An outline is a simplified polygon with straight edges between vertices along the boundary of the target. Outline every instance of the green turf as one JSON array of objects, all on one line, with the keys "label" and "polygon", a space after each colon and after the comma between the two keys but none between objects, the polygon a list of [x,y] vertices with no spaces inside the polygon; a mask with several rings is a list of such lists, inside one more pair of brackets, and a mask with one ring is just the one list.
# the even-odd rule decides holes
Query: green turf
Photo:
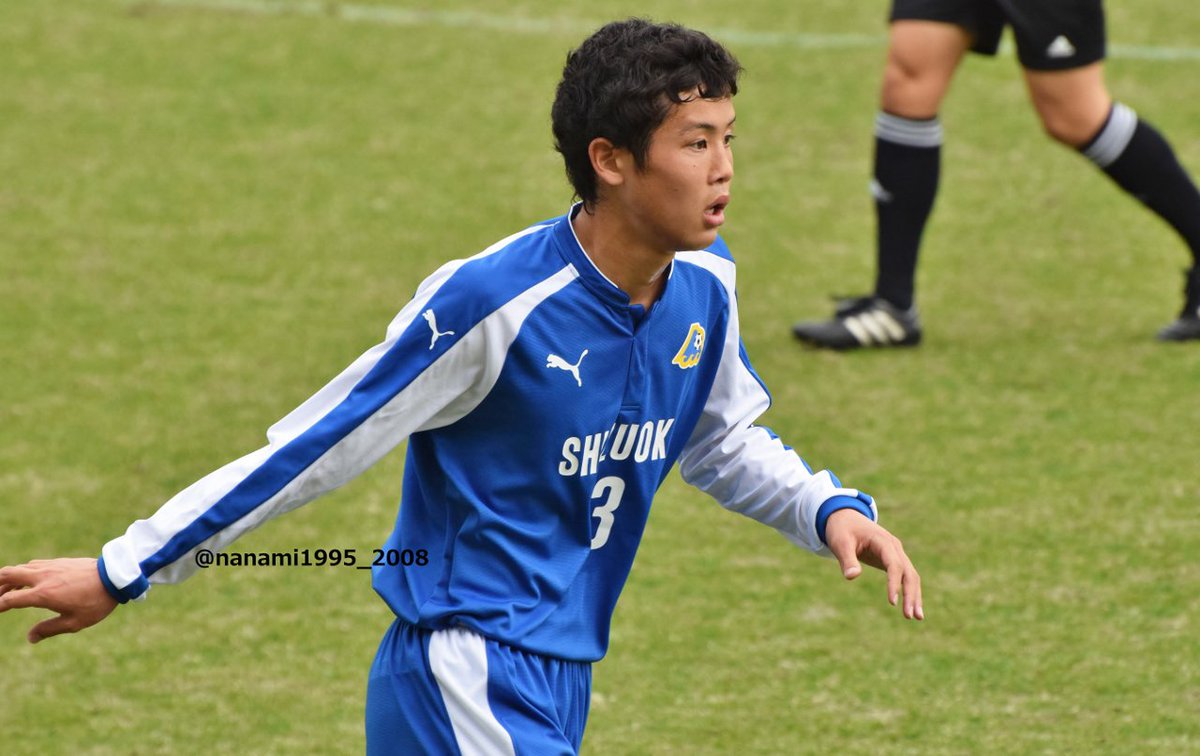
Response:
[{"label": "green turf", "polygon": [[[1150,336],[1175,313],[1186,253],[1173,234],[1077,157],[1042,138],[1011,59],[967,61],[947,105],[943,187],[919,275],[927,342],[917,351],[841,355],[801,350],[787,336],[792,319],[827,314],[827,294],[865,291],[873,270],[867,176],[886,3],[813,0],[590,2],[453,0],[410,25],[315,14],[278,15],[151,3],[8,0],[0,11],[0,564],[53,555],[96,555],[101,544],[201,475],[262,443],[264,430],[377,340],[417,284],[443,260],[470,254],[527,223],[563,212],[571,196],[549,136],[548,106],[564,55],[594,23],[635,13],[692,24],[726,37],[748,70],[738,104],[738,172],[726,235],[739,259],[743,337],[776,402],[766,421],[813,463],[878,496],[884,523],[901,535],[925,577],[927,622],[905,623],[886,604],[880,575],[845,585],[833,564],[803,555],[762,527],[728,514],[672,477],[662,491],[614,624],[611,656],[598,665],[586,751],[609,754],[715,753],[1200,753],[1200,529],[1197,518],[1200,345],[1160,346]],[[359,570],[212,569],[177,587],[163,587],[84,634],[30,647],[22,639],[34,613],[0,615],[0,753],[360,752],[365,671],[390,617]],[[394,519],[403,456],[396,453],[346,489],[243,538],[237,550],[375,547]],[[1111,88],[1169,135],[1186,165],[1200,172],[1200,59],[1112,59]],[[1120,45],[1189,48],[1200,38],[1198,19],[1187,0],[1109,0],[1111,39]]]}]

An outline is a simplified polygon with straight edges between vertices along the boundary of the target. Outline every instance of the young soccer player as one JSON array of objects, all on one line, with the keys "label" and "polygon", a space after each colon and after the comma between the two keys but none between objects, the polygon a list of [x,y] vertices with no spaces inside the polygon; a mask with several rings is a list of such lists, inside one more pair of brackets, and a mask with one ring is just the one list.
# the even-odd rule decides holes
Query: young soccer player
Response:
[{"label": "young soccer player", "polygon": [[893,0],[888,54],[875,130],[874,176],[871,185],[877,216],[877,277],[873,294],[841,302],[832,320],[796,323],[792,333],[807,344],[836,349],[917,345],[923,334],[914,301],[914,283],[920,240],[937,194],[942,136],[938,113],[956,69],[968,50],[991,55],[996,52],[1004,26],[1011,25],[1030,98],[1049,136],[1076,150],[1175,229],[1192,251],[1193,267],[1185,273],[1184,305],[1177,319],[1160,330],[1158,337],[1166,341],[1200,340],[1200,194],[1161,134],[1124,104],[1114,102],[1104,83],[1105,28],[1102,0]]},{"label": "young soccer player", "polygon": [[606,653],[611,615],[632,563],[654,493],[676,461],[684,478],[730,509],[770,525],[801,548],[835,555],[847,580],[861,573],[860,561],[886,570],[888,599],[908,618],[923,619],[920,577],[896,538],[876,524],[873,499],[808,466],[756,419],[770,402],[739,341],[734,262],[718,233],[730,200],[734,106],[739,64],[708,36],[682,27],[630,20],[602,27],[569,56],[552,110],[553,132],[579,202],[567,214],[518,231],[471,258],[448,263],[426,280],[388,329],[387,338],[268,431],[269,445],[203,478],[103,547],[101,559],[39,561],[0,570],[0,609],[43,606],[62,613],[32,627],[30,641],[87,627],[157,583],[177,582],[193,571],[197,549],[220,549],[248,530],[343,484],[408,437],[402,504],[387,548],[424,553],[427,564],[373,569],[374,587],[396,614],[371,668],[367,698],[367,740],[370,753],[574,754],[580,747],[589,704],[591,664]]}]

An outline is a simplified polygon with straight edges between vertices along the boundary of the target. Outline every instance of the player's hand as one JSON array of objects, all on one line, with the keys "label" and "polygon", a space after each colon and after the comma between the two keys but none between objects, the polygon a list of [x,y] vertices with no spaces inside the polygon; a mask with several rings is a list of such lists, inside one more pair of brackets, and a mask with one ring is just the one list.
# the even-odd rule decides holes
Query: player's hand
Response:
[{"label": "player's hand", "polygon": [[61,558],[49,560],[34,560],[25,564],[0,568],[0,613],[10,609],[32,607],[49,609],[59,614],[35,624],[26,636],[30,643],[37,643],[46,638],[63,633],[73,633],[100,622],[116,608],[117,603],[109,594],[100,581],[96,558]]},{"label": "player's hand", "polygon": [[888,600],[894,607],[903,595],[902,612],[907,619],[924,620],[920,577],[898,538],[862,514],[852,509],[842,509],[834,512],[827,519],[825,532],[827,545],[839,563],[844,577],[848,580],[856,579],[862,572],[860,560],[887,573]]}]

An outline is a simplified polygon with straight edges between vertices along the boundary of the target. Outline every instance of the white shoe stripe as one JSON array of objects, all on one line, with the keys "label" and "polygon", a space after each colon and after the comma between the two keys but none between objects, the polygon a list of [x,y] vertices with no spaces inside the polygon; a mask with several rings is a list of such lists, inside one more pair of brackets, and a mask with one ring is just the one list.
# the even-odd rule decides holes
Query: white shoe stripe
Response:
[{"label": "white shoe stripe", "polygon": [[852,335],[864,346],[869,346],[873,343],[871,336],[861,322],[861,315],[855,315],[844,320],[843,324]]},{"label": "white shoe stripe", "polygon": [[882,345],[889,343],[888,333],[879,321],[877,311],[869,310],[859,316],[860,321],[863,326],[870,334],[874,341]]},{"label": "white shoe stripe", "polygon": [[845,318],[842,322],[845,327],[861,345],[865,346],[894,344],[902,342],[906,336],[906,332],[902,324],[897,321],[890,313],[882,309],[873,309]]},{"label": "white shoe stripe", "polygon": [[873,312],[875,319],[887,333],[892,342],[899,342],[903,340],[905,336],[905,330],[888,311],[880,309]]}]

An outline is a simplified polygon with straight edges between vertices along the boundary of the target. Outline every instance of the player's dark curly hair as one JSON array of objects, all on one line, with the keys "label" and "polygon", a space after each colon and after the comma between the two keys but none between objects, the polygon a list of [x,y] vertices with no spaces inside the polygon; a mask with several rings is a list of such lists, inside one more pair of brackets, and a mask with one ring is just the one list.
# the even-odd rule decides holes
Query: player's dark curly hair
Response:
[{"label": "player's dark curly hair", "polygon": [[729,51],[703,33],[672,24],[659,24],[640,19],[630,19],[604,25],[568,55],[551,113],[555,147],[564,157],[567,175],[578,197],[590,208],[598,199],[597,179],[588,155],[588,145],[596,138],[605,137],[617,147],[629,149],[639,167],[644,165],[653,131],[668,117],[671,107],[684,101],[688,93],[696,91],[706,100],[735,95],[741,66]]}]

